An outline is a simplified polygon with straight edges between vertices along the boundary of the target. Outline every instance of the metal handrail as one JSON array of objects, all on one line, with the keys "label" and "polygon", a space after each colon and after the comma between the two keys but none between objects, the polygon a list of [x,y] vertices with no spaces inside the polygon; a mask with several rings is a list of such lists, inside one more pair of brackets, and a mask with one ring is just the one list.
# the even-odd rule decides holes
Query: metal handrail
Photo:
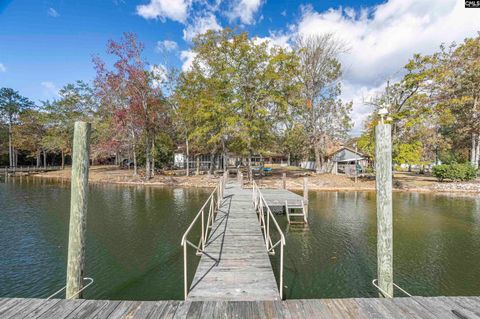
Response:
[{"label": "metal handrail", "polygon": [[[283,274],[284,254],[285,238],[283,233],[267,203],[256,183],[252,180],[252,198],[254,205],[256,211],[258,215],[260,224],[263,231],[264,239],[267,250],[271,255],[275,255],[275,247],[280,246],[280,260],[279,291],[281,299],[283,299]],[[275,227],[281,238],[273,244],[270,235],[270,219],[272,220]],[[266,214],[264,213],[266,208]]]},{"label": "metal handrail", "polygon": [[[227,176],[225,173],[217,185],[198,212],[182,237],[181,244],[183,248],[184,262],[184,297],[187,298],[188,292],[188,276],[187,253],[187,246],[190,246],[196,249],[196,254],[200,255],[204,254],[205,244],[208,238],[211,229],[215,220],[216,214],[220,207],[222,202]],[[195,224],[201,218],[201,236],[198,245],[195,245],[188,240],[187,237]],[[205,223],[205,211],[208,206],[208,212],[206,226]]]},{"label": "metal handrail", "polygon": [[[374,279],[372,282],[372,285],[378,289],[383,295],[389,298],[393,298],[393,296],[392,296],[386,292],[381,288],[380,287],[377,283],[378,283],[378,279]],[[396,284],[394,283],[392,283],[394,287],[395,287],[406,295],[410,297],[412,297],[412,295]]]},{"label": "metal handrail", "polygon": [[[88,287],[92,284],[94,283],[94,282],[93,278],[88,277],[84,277],[83,279],[84,281],[86,280],[90,282],[88,284],[84,286],[72,296],[70,298],[77,295]],[[50,299],[61,292],[66,289],[66,285],[45,299],[48,300]]]}]

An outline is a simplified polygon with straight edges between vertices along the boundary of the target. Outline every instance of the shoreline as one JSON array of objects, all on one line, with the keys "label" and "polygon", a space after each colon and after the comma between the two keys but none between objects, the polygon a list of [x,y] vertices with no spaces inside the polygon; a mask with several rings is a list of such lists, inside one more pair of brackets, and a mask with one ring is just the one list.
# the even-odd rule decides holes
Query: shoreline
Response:
[{"label": "shoreline", "polygon": [[[194,176],[174,176],[158,175],[148,183],[139,178],[127,177],[124,176],[116,178],[89,178],[89,184],[106,184],[128,186],[163,187],[204,188],[214,188],[219,178],[220,177],[213,177],[209,178],[204,175]],[[451,183],[438,183],[433,186],[441,185],[441,188],[435,187],[413,187],[409,186],[397,187],[393,186],[392,191],[402,193],[420,193],[443,194],[480,194],[480,183],[473,183],[469,184],[477,187],[473,189],[458,189],[457,186],[465,184]],[[349,185],[319,185],[314,182],[309,182],[308,187],[309,191],[344,192],[375,192],[375,185],[371,183],[362,181],[359,186]],[[259,188],[282,188],[281,179],[275,179],[270,176],[260,179],[256,179]],[[51,174],[56,172],[48,172],[30,175],[35,178],[60,181],[65,182],[70,181],[70,176],[62,176]],[[303,185],[299,177],[287,177],[286,188],[291,191],[303,192]],[[245,187],[250,189],[250,186]]]}]

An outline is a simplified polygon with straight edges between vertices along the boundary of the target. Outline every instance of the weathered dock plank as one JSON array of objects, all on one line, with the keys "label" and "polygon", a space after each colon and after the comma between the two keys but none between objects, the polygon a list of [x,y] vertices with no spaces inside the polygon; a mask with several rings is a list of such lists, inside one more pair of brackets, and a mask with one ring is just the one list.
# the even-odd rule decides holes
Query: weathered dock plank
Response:
[{"label": "weathered dock plank", "polygon": [[[279,293],[259,222],[253,205],[251,190],[242,189],[237,182],[229,182],[225,187],[224,199],[212,228],[212,231],[205,246],[205,252],[201,257],[200,262],[196,271],[187,300],[194,301],[242,300],[246,301],[267,300],[276,300],[280,299]],[[250,309],[246,312],[255,311]]]},{"label": "weathered dock plank", "polygon": [[480,318],[479,311],[480,297],[408,297],[406,298],[380,299],[376,298],[338,299],[319,299],[276,301],[272,300],[260,301],[125,301],[90,300],[53,300],[29,299],[0,299],[0,305],[4,305],[3,310],[9,309],[9,318],[51,318],[106,319],[175,318],[179,319],[188,318],[282,318],[286,319],[297,318],[311,318],[362,319],[379,318],[383,319],[396,318],[435,318],[476,319]]}]

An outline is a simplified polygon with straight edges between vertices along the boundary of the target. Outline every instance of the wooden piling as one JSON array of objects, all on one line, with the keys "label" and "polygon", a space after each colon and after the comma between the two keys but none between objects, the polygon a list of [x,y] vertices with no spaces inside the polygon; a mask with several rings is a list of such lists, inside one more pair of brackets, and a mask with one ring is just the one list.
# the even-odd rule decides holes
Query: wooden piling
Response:
[{"label": "wooden piling", "polygon": [[286,189],[286,173],[282,173],[282,188],[285,189]]},{"label": "wooden piling", "polygon": [[89,158],[89,150],[91,123],[81,122],[75,122],[74,132],[72,162],[71,187],[71,196],[70,215],[69,236],[68,253],[67,270],[66,299],[74,299],[81,298],[81,293],[77,293],[82,289],[83,283],[85,251],[85,242],[86,222],[87,208],[88,186]]},{"label": "wooden piling", "polygon": [[377,262],[378,284],[380,288],[388,294],[393,297],[393,240],[392,217],[392,156],[391,133],[391,126],[388,124],[378,124],[375,131],[375,146],[376,192],[377,218]]}]

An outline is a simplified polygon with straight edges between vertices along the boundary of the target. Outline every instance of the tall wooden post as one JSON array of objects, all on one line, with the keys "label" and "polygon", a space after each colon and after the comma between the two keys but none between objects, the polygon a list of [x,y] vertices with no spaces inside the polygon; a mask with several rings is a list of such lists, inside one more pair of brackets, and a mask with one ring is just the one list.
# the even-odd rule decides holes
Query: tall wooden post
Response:
[{"label": "tall wooden post", "polygon": [[285,189],[286,189],[286,173],[282,173],[282,188]]},{"label": "tall wooden post", "polygon": [[382,123],[376,126],[375,135],[375,158],[376,180],[376,194],[377,216],[377,262],[378,284],[381,289],[393,297],[393,240],[392,217],[392,158],[391,129],[391,125]]},{"label": "tall wooden post", "polygon": [[74,133],[72,161],[71,190],[70,218],[67,271],[66,298],[71,299],[82,298],[78,291],[82,288],[83,284],[85,249],[85,237],[87,208],[88,186],[89,158],[89,149],[91,124],[83,122],[75,122]]}]

